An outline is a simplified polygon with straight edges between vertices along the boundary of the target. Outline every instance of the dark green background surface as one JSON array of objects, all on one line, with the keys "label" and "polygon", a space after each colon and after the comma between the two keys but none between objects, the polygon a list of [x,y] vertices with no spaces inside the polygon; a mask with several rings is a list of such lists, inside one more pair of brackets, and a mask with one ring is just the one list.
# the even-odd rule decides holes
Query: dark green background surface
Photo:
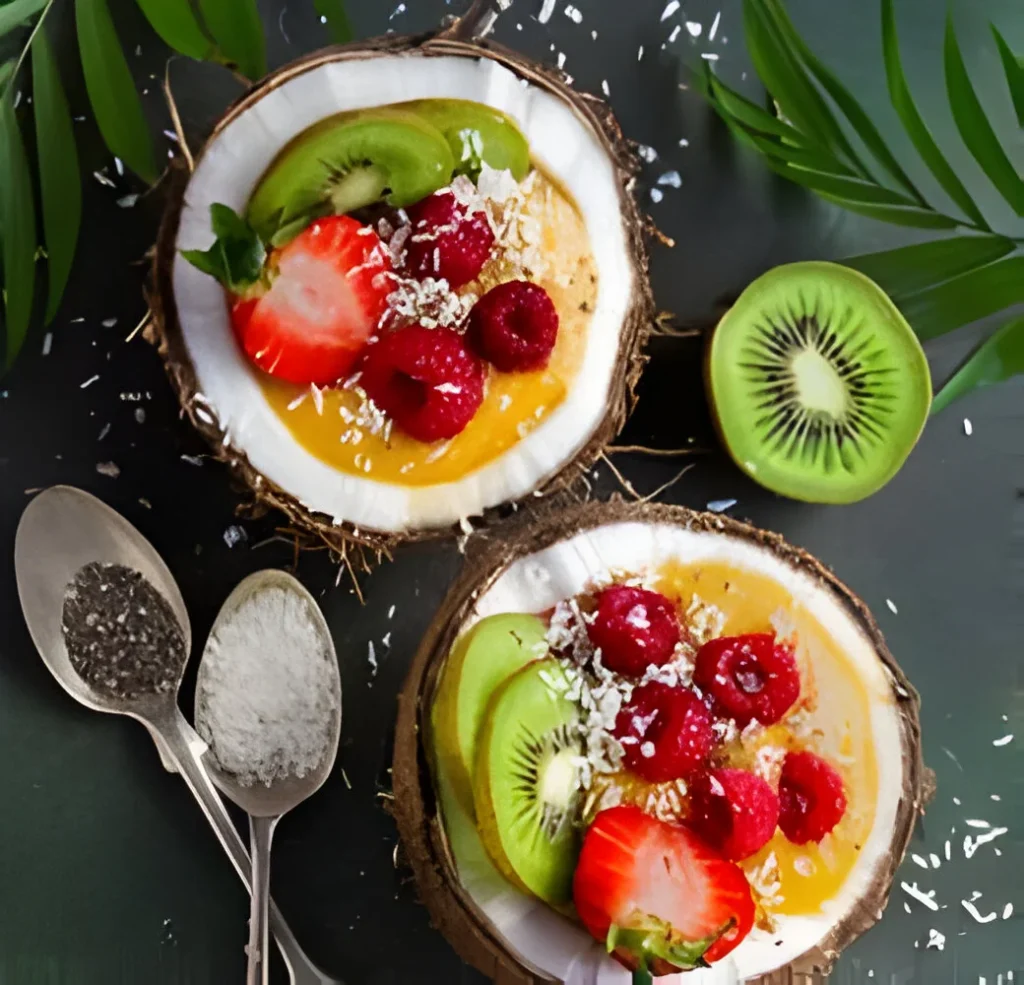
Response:
[{"label": "dark green background surface", "polygon": [[[925,756],[938,775],[939,793],[912,846],[922,856],[952,841],[952,860],[927,873],[908,859],[900,878],[934,891],[942,909],[932,914],[897,888],[884,922],[844,956],[833,979],[838,983],[1000,983],[1024,980],[1024,673],[1024,508],[1024,387],[1018,382],[972,396],[932,422],[907,466],[883,492],[856,507],[826,508],[781,501],[751,485],[718,454],[705,457],[662,498],[696,507],[722,497],[739,499],[732,513],[773,529],[824,558],[873,608],[896,655],[924,696]],[[12,566],[0,567],[0,985],[229,985],[243,979],[247,900],[181,781],[162,772],[152,745],[139,726],[81,710],[48,676],[27,635],[18,609]],[[283,543],[254,547],[273,533],[274,517],[245,525],[249,543],[229,549],[222,538],[238,501],[222,466],[181,460],[205,450],[179,415],[155,353],[141,340],[122,341],[142,315],[143,256],[155,233],[159,192],[128,210],[114,203],[133,186],[117,176],[117,191],[88,178],[80,259],[46,358],[37,334],[0,392],[0,542],[9,559],[16,523],[31,490],[62,481],[83,486],[111,503],[151,538],[178,577],[201,645],[221,600],[247,572],[291,560]],[[791,259],[835,257],[898,242],[901,232],[842,214],[773,178],[735,147],[693,94],[680,88],[682,60],[716,50],[722,75],[738,84],[750,69],[742,44],[738,0],[691,0],[662,24],[663,0],[577,0],[583,24],[566,18],[561,0],[549,26],[535,22],[541,0],[517,0],[498,26],[497,38],[554,63],[560,50],[578,86],[598,93],[604,79],[628,135],[659,150],[644,180],[678,169],[684,182],[649,210],[678,246],[654,251],[653,275],[659,305],[698,321],[765,268]],[[320,598],[334,632],[344,677],[344,730],[338,770],[321,793],[282,823],[275,852],[274,894],[312,956],[350,983],[481,983],[430,927],[405,870],[392,866],[397,833],[384,810],[396,694],[416,642],[460,563],[455,546],[411,547],[364,582],[368,605],[360,607],[323,555],[303,556],[298,574]],[[920,186],[945,201],[913,157],[885,101],[876,0],[790,0],[796,24],[872,110]],[[896,0],[908,74],[921,107],[989,216],[1003,230],[1024,236],[1024,224],[1008,216],[953,133],[941,86],[942,2]],[[694,346],[660,341],[627,439],[663,445],[711,444]],[[954,6],[967,60],[993,116],[1009,135],[1013,121],[986,23],[995,20],[1018,52],[1024,50],[1024,12],[1020,0],[959,0]],[[239,88],[227,72],[178,60],[172,68],[174,90],[194,147]],[[132,64],[158,131],[168,125],[157,83],[167,53],[126,0],[112,4]],[[308,0],[264,4],[272,65],[280,64],[327,41]],[[450,8],[440,0],[406,0],[409,10],[392,16],[395,3],[349,0],[358,34],[429,29]],[[624,457],[618,461],[642,493],[672,478],[679,463]],[[945,376],[985,326],[928,347],[937,380]],[[1010,829],[967,861],[962,847],[968,817]],[[78,124],[87,171],[113,168],[87,119]],[[686,29],[663,49],[674,24],[699,20],[706,31],[721,8],[716,43],[692,42]],[[1013,918],[979,925],[960,904],[976,892],[982,914],[1016,907]],[[930,927],[946,934],[946,951],[924,950]],[[117,480],[97,474],[96,464],[113,460],[122,470]],[[366,658],[370,639],[382,655],[375,679]],[[66,59],[69,86],[81,106],[81,84]],[[1010,146],[1024,166],[1024,138]],[[1015,741],[997,749],[992,741],[1012,732]],[[616,488],[603,470],[599,493]],[[119,395],[142,391],[140,403]]]}]

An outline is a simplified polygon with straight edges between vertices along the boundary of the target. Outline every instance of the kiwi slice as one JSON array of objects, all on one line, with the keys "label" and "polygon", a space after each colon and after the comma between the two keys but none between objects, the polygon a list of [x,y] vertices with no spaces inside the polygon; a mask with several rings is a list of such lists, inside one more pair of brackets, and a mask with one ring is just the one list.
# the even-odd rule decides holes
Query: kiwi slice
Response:
[{"label": "kiwi slice", "polygon": [[547,656],[546,629],[544,622],[536,616],[527,614],[503,614],[484,618],[457,640],[447,659],[432,710],[433,743],[435,755],[440,760],[464,809],[472,816],[474,810],[472,784],[479,736],[490,699],[503,682],[529,662]]},{"label": "kiwi slice", "polygon": [[393,207],[405,207],[426,197],[450,181],[455,163],[447,140],[441,132],[416,114],[387,108],[333,116],[304,131],[282,150],[260,181],[248,205],[248,220],[264,241],[281,246],[314,219],[322,215],[347,213],[383,200]]},{"label": "kiwi slice", "polygon": [[481,838],[496,867],[512,882],[556,907],[570,901],[573,875],[580,845],[576,825],[578,810],[578,781],[577,758],[581,753],[578,705],[564,697],[569,685],[558,660],[548,659],[529,663],[506,682],[492,700],[480,738],[474,783],[476,811]]},{"label": "kiwi slice", "polygon": [[509,170],[517,181],[526,177],[530,168],[530,154],[528,141],[510,116],[496,109],[473,101],[454,99],[429,99],[400,104],[399,108],[407,110],[421,117],[444,134],[454,157],[456,173],[465,174],[476,180],[484,162],[495,170]]},{"label": "kiwi slice", "polygon": [[924,427],[931,401],[931,380],[925,354],[909,325],[883,290],[861,273],[832,263],[810,262],[775,267],[748,287],[718,325],[710,343],[707,366],[710,397],[724,443],[741,469],[766,488],[798,500],[839,504],[857,502],[883,487],[902,466]]}]

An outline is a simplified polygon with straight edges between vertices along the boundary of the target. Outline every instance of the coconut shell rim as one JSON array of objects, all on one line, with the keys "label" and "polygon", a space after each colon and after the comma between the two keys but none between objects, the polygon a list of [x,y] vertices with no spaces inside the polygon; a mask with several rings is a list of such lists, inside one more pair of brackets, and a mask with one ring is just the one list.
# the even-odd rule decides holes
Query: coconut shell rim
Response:
[{"label": "coconut shell rim", "polygon": [[[644,349],[654,327],[655,306],[649,276],[649,259],[645,239],[651,228],[631,192],[640,164],[609,106],[600,98],[572,90],[563,73],[485,39],[459,40],[449,31],[423,35],[385,36],[358,43],[325,47],[275,70],[234,101],[215,124],[196,160],[230,123],[262,97],[290,79],[325,63],[415,52],[429,56],[484,57],[496,61],[522,79],[560,98],[596,136],[615,168],[628,254],[635,272],[633,295],[622,326],[605,415],[585,443],[554,473],[540,480],[531,493],[484,510],[484,526],[496,521],[507,508],[572,487],[598,459],[623,426],[636,403],[636,388],[648,359]],[[227,464],[249,494],[251,511],[260,513],[273,508],[284,514],[293,527],[344,557],[355,548],[362,568],[369,569],[368,555],[385,556],[401,544],[454,536],[460,529],[458,523],[389,532],[358,527],[348,520],[338,524],[328,515],[310,508],[254,468],[243,450],[231,447],[212,407],[208,409],[198,384],[197,374],[182,337],[173,288],[173,266],[178,227],[190,176],[183,166],[172,170],[152,263],[148,296],[152,320],[147,337],[156,345],[184,415],[207,442],[214,458]]]},{"label": "coconut shell rim", "polygon": [[430,730],[430,707],[447,653],[476,601],[512,563],[581,532],[619,522],[663,523],[742,538],[774,553],[781,560],[813,575],[864,629],[891,679],[899,714],[905,781],[888,853],[880,855],[870,887],[824,938],[793,962],[756,980],[762,985],[789,985],[797,975],[815,982],[824,981],[839,954],[880,920],[917,820],[934,791],[934,777],[922,758],[919,696],[892,655],[867,605],[819,560],[776,534],[725,516],[670,505],[614,502],[590,503],[552,511],[534,523],[528,517],[507,525],[501,540],[481,538],[426,631],[399,694],[393,764],[394,812],[403,850],[431,919],[463,960],[501,985],[553,985],[556,981],[514,953],[460,884],[435,795],[430,753],[424,741]]}]

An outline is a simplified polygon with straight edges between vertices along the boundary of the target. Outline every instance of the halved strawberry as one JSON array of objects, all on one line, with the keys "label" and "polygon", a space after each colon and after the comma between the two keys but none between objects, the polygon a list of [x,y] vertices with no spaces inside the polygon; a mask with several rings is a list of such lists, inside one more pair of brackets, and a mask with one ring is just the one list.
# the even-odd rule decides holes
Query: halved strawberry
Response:
[{"label": "halved strawberry", "polygon": [[251,360],[262,370],[277,377],[299,384],[331,385],[348,375],[383,315],[391,288],[389,255],[374,230],[347,216],[332,216],[315,221],[285,247],[271,256],[272,284],[264,294],[237,300],[232,309],[232,321],[237,339]]},{"label": "halved strawberry", "polygon": [[600,812],[586,834],[574,879],[574,902],[580,919],[595,938],[604,942],[615,958],[635,972],[634,982],[646,981],[649,975],[669,974],[702,966],[724,957],[746,937],[754,921],[754,905],[747,879],[739,867],[721,857],[690,830],[658,820],[636,807],[622,806]]}]

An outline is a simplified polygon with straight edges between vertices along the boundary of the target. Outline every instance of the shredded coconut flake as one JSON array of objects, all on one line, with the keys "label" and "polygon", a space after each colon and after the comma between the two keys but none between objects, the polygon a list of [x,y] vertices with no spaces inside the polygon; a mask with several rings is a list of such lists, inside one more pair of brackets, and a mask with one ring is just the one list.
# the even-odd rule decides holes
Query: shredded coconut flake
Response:
[{"label": "shredded coconut flake", "polygon": [[325,643],[308,601],[294,592],[277,587],[260,590],[245,600],[213,633],[204,653],[197,703],[197,729],[210,746],[211,753],[223,771],[234,774],[243,785],[267,784],[291,775],[303,777],[318,767],[328,753],[337,700],[334,688],[333,654]]},{"label": "shredded coconut flake", "polygon": [[933,911],[939,911],[939,905],[934,898],[935,894],[934,890],[926,892],[920,889],[916,882],[909,884],[906,882],[901,882],[901,889],[911,897],[924,905],[929,909]]}]

